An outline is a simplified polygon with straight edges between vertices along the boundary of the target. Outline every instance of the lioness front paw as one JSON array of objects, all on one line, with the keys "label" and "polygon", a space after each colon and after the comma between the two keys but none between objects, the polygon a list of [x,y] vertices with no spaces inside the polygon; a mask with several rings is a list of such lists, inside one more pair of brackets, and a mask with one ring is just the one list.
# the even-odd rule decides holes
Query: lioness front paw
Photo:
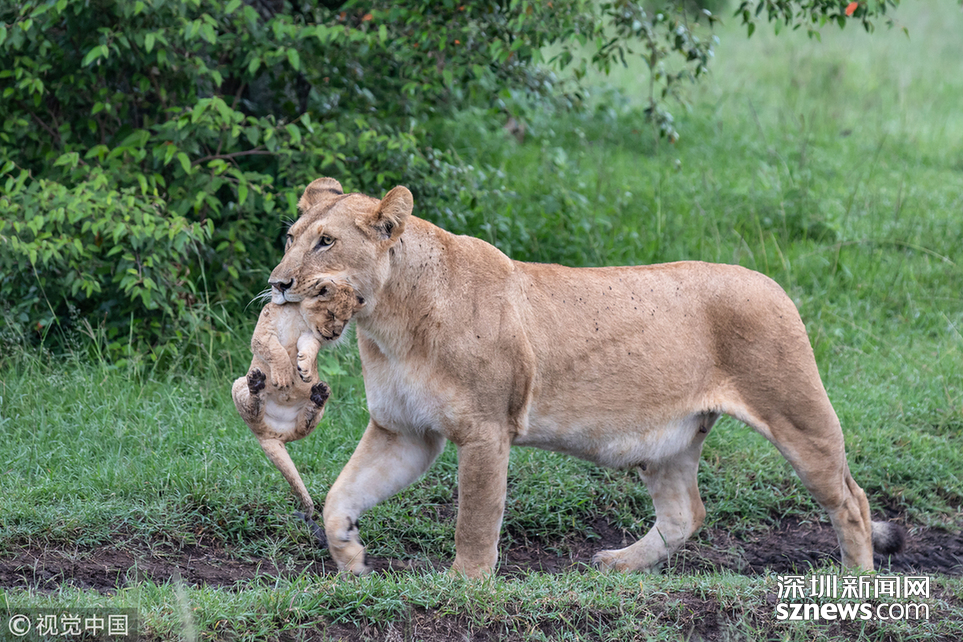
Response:
[{"label": "lioness front paw", "polygon": [[346,528],[326,529],[328,549],[339,570],[349,572],[358,576],[370,573],[372,569],[367,563],[367,556],[364,546],[360,543],[358,522],[347,518],[346,523]]},{"label": "lioness front paw", "polygon": [[258,369],[255,369],[247,374],[247,383],[250,394],[255,395],[259,394],[265,387],[266,375]]},{"label": "lioness front paw", "polygon": [[330,395],[331,390],[327,383],[323,382],[320,382],[311,387],[311,392],[310,399],[316,406],[320,407],[324,406]]}]

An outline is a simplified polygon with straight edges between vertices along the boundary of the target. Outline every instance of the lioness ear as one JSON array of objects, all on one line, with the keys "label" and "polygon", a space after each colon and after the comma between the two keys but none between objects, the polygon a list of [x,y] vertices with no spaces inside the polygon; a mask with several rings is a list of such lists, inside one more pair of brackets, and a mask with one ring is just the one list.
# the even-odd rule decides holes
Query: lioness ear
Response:
[{"label": "lioness ear", "polygon": [[302,213],[319,204],[327,202],[343,195],[343,189],[340,183],[336,179],[326,177],[317,179],[308,185],[298,203],[298,209]]},{"label": "lioness ear", "polygon": [[397,186],[388,192],[380,203],[376,212],[363,223],[381,240],[389,240],[393,242],[400,237],[404,230],[406,220],[411,214],[413,207],[413,198],[411,193],[405,186]]}]

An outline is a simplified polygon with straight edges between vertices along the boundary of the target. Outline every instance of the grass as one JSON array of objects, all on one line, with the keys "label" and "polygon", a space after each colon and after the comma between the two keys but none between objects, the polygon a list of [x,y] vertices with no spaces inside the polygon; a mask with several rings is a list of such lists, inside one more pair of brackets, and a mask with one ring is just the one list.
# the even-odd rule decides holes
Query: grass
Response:
[{"label": "grass", "polygon": [[[733,20],[723,29],[711,80],[692,91],[690,110],[678,110],[680,143],[657,142],[637,109],[643,93],[639,66],[598,82],[598,108],[581,115],[519,108],[529,124],[524,143],[502,134],[499,120],[486,113],[465,113],[437,134],[476,167],[487,202],[441,223],[495,242],[514,258],[591,265],[697,259],[742,264],[769,274],[789,291],[807,324],[825,384],[843,424],[851,467],[877,513],[898,514],[913,526],[963,528],[963,112],[959,111],[962,15],[955,3],[919,2],[902,5],[896,17],[911,33],[826,30],[820,44],[798,34],[758,32],[748,41]],[[206,345],[208,361],[196,367],[158,372],[143,363],[110,364],[91,357],[90,337],[78,337],[76,354],[59,357],[4,344],[0,370],[0,558],[25,548],[82,551],[131,541],[169,552],[211,542],[239,559],[269,559],[280,567],[324,558],[295,519],[290,492],[236,415],[228,393],[231,381],[246,369],[252,318],[240,322],[234,342]],[[230,589],[140,581],[109,595],[63,585],[53,592],[2,588],[2,605],[137,607],[149,639],[172,639],[194,629],[199,639],[307,639],[355,636],[445,639],[446,632],[538,639],[687,639],[708,632],[720,639],[963,639],[963,585],[958,578],[935,577],[934,617],[927,623],[881,623],[859,626],[776,623],[767,595],[775,591],[775,577],[726,574],[607,577],[593,572],[502,577],[475,584],[424,570],[344,581],[329,576],[261,577]],[[606,470],[554,454],[520,449],[513,453],[503,547],[528,540],[564,544],[600,516],[637,537],[652,523],[651,504],[633,474]],[[699,477],[711,529],[760,530],[787,516],[819,520],[824,516],[768,442],[730,419],[710,433]],[[451,446],[422,481],[365,515],[362,535],[376,557],[451,561],[456,458]],[[350,455],[367,419],[358,356],[348,347],[324,355],[321,373],[334,390],[324,421],[311,437],[288,447],[318,503]]]}]

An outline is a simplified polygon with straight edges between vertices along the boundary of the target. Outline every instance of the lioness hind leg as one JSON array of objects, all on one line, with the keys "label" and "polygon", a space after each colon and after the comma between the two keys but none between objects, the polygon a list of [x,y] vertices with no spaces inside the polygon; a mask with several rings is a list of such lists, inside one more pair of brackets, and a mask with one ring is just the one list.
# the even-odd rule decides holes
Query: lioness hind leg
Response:
[{"label": "lioness hind leg", "polygon": [[593,556],[593,564],[601,570],[633,571],[653,569],[663,562],[684,544],[687,539],[702,526],[706,513],[697,484],[697,471],[706,434],[718,415],[703,415],[693,426],[694,433],[691,444],[683,451],[677,455],[657,463],[650,463],[638,469],[652,499],[656,514],[656,522],[644,537],[637,542],[623,549],[602,551]]},{"label": "lioness hind leg", "polygon": [[803,483],[820,505],[827,511],[839,541],[843,566],[859,568],[866,571],[873,570],[872,524],[866,495],[851,476],[844,449],[843,436],[838,420],[827,399],[824,406],[804,414],[800,413],[791,419],[784,417],[772,418],[767,422],[772,441],[793,467]]}]

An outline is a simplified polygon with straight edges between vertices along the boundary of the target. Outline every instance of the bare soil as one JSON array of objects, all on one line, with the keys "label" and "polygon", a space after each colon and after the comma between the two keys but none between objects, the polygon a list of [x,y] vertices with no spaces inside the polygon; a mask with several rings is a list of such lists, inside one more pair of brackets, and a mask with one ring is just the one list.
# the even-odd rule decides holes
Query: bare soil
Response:
[{"label": "bare soil", "polygon": [[[121,537],[113,544],[84,549],[26,547],[0,553],[0,588],[33,588],[50,591],[64,585],[107,592],[147,579],[160,583],[179,576],[186,584],[228,587],[259,578],[294,577],[304,573],[323,575],[337,571],[325,555],[320,560],[306,557],[280,567],[272,560],[243,558],[222,545],[209,544],[176,548],[167,543],[151,543]],[[800,572],[838,558],[838,544],[830,525],[787,519],[771,530],[746,533],[717,529],[703,530],[669,561],[669,570],[679,573],[696,573],[725,569],[748,576],[771,571],[779,573]],[[637,538],[601,519],[590,525],[598,537],[589,540],[574,534],[560,542],[504,542],[499,573],[509,576],[533,572],[555,573],[584,571],[590,567],[592,555],[602,549],[624,547]],[[879,572],[963,575],[963,534],[936,529],[909,528],[904,552],[885,558],[878,556],[875,561]],[[407,563],[370,557],[369,562],[378,571],[431,567],[444,568],[451,560]]]},{"label": "bare soil", "polygon": [[[108,593],[145,579],[160,583],[179,576],[187,585],[207,585],[240,590],[251,580],[335,573],[333,563],[315,551],[282,567],[268,559],[243,559],[226,547],[215,544],[176,548],[167,543],[147,542],[121,536],[114,544],[87,549],[25,547],[0,554],[0,588],[31,588],[51,592],[64,585]],[[747,576],[768,571],[799,574],[838,558],[838,545],[830,525],[787,519],[771,530],[746,533],[716,529],[703,530],[669,561],[669,573],[695,573],[726,569]],[[379,629],[318,622],[317,628],[301,630],[289,640],[425,640],[432,642],[451,640],[489,641],[522,639],[519,633],[496,627],[480,627],[464,617],[413,609],[406,620]],[[500,574],[511,576],[534,572],[557,573],[587,571],[594,553],[605,548],[620,548],[633,542],[637,535],[624,532],[601,519],[590,525],[595,537],[588,539],[575,534],[559,542],[513,541],[510,534],[504,538]],[[875,562],[880,572],[963,576],[963,534],[936,529],[909,528],[904,552]],[[652,609],[677,625],[687,639],[712,641],[726,639],[725,615],[719,603],[695,594],[681,593],[653,603]],[[605,613],[572,613],[565,622],[575,623],[585,639],[593,639],[604,626]],[[443,569],[451,560],[409,563],[372,558],[368,561],[380,572],[429,567]],[[535,626],[549,639],[561,623],[553,620]],[[835,633],[849,637],[844,629]]]}]

